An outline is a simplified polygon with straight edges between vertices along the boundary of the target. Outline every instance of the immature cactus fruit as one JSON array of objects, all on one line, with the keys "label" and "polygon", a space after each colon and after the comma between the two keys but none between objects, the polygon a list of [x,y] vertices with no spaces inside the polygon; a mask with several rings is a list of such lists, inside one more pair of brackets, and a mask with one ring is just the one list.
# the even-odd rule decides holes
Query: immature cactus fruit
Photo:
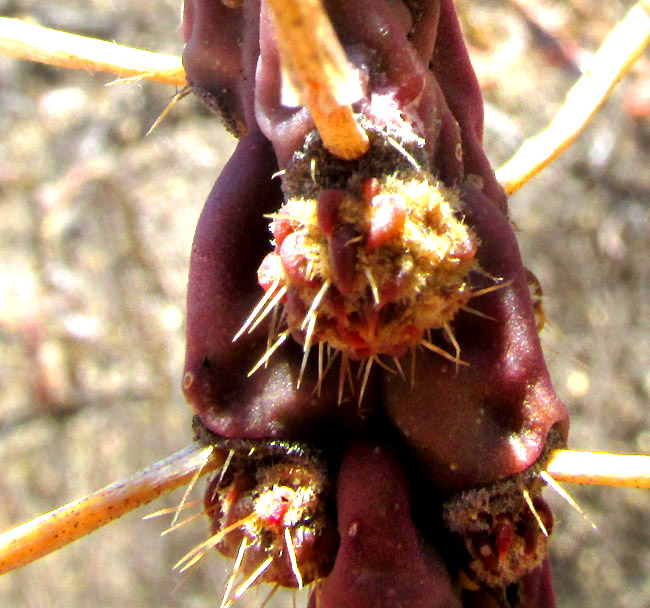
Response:
[{"label": "immature cactus fruit", "polygon": [[[327,471],[327,464],[319,452],[298,443],[263,441],[230,441],[231,456],[228,468],[214,477],[205,494],[205,509],[212,522],[212,533],[209,548],[216,546],[223,554],[239,560],[238,569],[249,576],[265,564],[259,580],[275,582],[287,587],[301,587],[327,575],[331,569],[338,542],[329,501],[331,489]],[[203,552],[208,548],[199,546]]]},{"label": "immature cactus fruit", "polygon": [[[393,161],[372,163],[374,148],[371,144],[366,166],[349,167],[346,181],[340,174],[333,181],[338,187],[326,187],[328,179],[315,179],[326,184],[312,197],[291,198],[271,217],[275,250],[266,257],[258,272],[258,280],[270,298],[281,291],[288,326],[294,338],[305,345],[305,351],[318,342],[323,342],[354,360],[383,355],[399,357],[420,344],[430,329],[446,329],[451,336],[450,324],[457,313],[472,297],[470,271],[478,268],[475,259],[477,240],[473,232],[463,221],[461,204],[456,192],[447,188],[423,170],[411,167],[399,172],[399,151],[395,150]],[[289,180],[296,168],[291,164],[287,171]]]}]

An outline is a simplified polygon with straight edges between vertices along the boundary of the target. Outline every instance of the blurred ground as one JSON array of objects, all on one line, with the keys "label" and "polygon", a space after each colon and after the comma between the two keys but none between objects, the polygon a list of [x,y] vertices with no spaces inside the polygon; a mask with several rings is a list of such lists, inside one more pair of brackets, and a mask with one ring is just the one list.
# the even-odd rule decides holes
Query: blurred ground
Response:
[{"label": "blurred ground", "polygon": [[[143,136],[175,91],[157,83],[104,86],[111,77],[61,70],[0,57],[0,463],[0,529],[14,524],[122,477],[184,446],[191,439],[190,414],[178,390],[183,356],[184,295],[189,247],[200,208],[233,143],[195,100],[184,99],[151,137]],[[510,200],[525,259],[544,287],[550,327],[542,333],[555,387],[572,411],[572,445],[577,448],[650,453],[650,194],[648,89],[650,62],[647,53],[575,146]],[[458,4],[486,96],[486,141],[495,167],[507,159],[522,142],[550,120],[589,55],[633,2],[462,0]],[[200,523],[159,540],[164,521],[141,521],[141,515],[178,501],[179,493],[154,507],[145,508],[54,555],[0,579],[0,606],[202,607],[215,605],[228,564],[214,557],[186,577],[171,574],[172,563],[206,534]],[[639,608],[650,606],[650,491],[570,488],[600,529],[597,533],[566,505],[554,500],[557,521],[552,552],[559,607],[612,606]],[[181,54],[177,0],[138,4],[125,1],[0,1],[1,15],[33,18],[36,23],[159,51]],[[260,605],[266,591],[249,594],[252,605]]]}]

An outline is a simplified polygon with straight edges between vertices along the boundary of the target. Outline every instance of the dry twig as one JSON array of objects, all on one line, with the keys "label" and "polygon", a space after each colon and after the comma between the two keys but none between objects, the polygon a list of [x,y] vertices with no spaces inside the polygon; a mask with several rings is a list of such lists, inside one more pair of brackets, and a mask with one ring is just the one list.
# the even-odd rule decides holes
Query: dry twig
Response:
[{"label": "dry twig", "polygon": [[26,23],[20,20],[0,17],[0,54],[7,55],[56,66],[91,71],[100,71],[112,73],[122,78],[131,78],[136,77],[184,87],[186,83],[185,74],[180,57],[145,51],[112,43],[50,29]]},{"label": "dry twig", "polygon": [[223,464],[222,459],[211,454],[212,449],[196,445],[191,445],[137,473],[129,479],[112,484],[94,493],[53,510],[0,534],[0,574],[16,569],[65,546],[129,512],[189,482],[199,469],[203,474],[213,470]]},{"label": "dry twig", "polygon": [[583,75],[569,92],[565,103],[547,128],[524,144],[507,163],[496,171],[496,177],[508,194],[513,193],[554,160],[574,142],[621,79],[629,70],[650,42],[650,0],[641,0],[635,4],[625,17],[610,33],[593,58],[590,69]]},{"label": "dry twig", "polygon": [[361,94],[355,75],[338,40],[320,0],[269,0],[276,30],[283,33],[277,40],[283,68],[301,103],[307,106],[327,149],[334,155],[344,159],[352,159],[360,157],[368,150],[369,142],[366,134],[356,121],[350,104],[358,99]]},{"label": "dry twig", "polygon": [[554,479],[559,482],[642,488],[650,489],[650,456],[642,455],[622,455],[598,452],[587,452],[571,450],[555,450],[547,466],[547,472]]}]

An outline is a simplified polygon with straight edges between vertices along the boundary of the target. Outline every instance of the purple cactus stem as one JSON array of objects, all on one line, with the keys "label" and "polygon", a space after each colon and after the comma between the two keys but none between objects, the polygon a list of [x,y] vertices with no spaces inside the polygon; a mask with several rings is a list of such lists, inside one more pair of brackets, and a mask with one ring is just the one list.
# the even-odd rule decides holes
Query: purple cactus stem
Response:
[{"label": "purple cactus stem", "polygon": [[556,427],[564,439],[568,431],[568,415],[565,407],[554,392],[542,353],[526,277],[513,229],[505,216],[481,192],[465,187],[462,197],[466,220],[481,240],[477,256],[483,271],[501,279],[503,287],[470,300],[471,306],[484,316],[462,311],[454,321],[453,331],[460,347],[461,358],[467,365],[458,366],[432,354],[417,355],[413,389],[405,392],[402,381],[388,374],[383,375],[383,402],[389,416],[418,456],[435,488],[444,494],[482,485],[521,471],[532,465],[540,456],[551,428]]},{"label": "purple cactus stem", "polygon": [[356,413],[357,404],[349,402],[342,407],[337,406],[336,385],[325,384],[319,397],[314,391],[318,371],[309,366],[300,388],[296,388],[302,357],[302,348],[289,339],[269,361],[268,365],[250,377],[246,376],[266,350],[268,323],[233,343],[233,338],[260,297],[256,276],[257,269],[268,248],[268,226],[264,214],[277,210],[282,200],[278,182],[271,179],[276,167],[273,153],[268,141],[258,132],[242,139],[211,192],[200,217],[192,247],[188,289],[187,322],[187,342],[183,388],[187,399],[209,430],[228,438],[305,438],[346,420],[352,429],[362,424]]},{"label": "purple cactus stem", "polygon": [[[198,224],[190,261],[184,394],[205,428],[220,438],[255,440],[297,440],[323,451],[332,490],[322,507],[338,524],[338,551],[320,561],[333,566],[310,605],[326,608],[377,608],[385,606],[555,608],[545,537],[527,505],[532,503],[550,529],[552,517],[541,497],[540,471],[551,449],[567,442],[568,415],[551,384],[540,345],[534,307],[503,190],[497,182],[483,148],[483,101],[451,0],[325,0],[324,5],[347,56],[356,71],[362,96],[351,105],[372,144],[365,158],[344,162],[325,151],[306,108],[282,105],[282,71],[269,4],[257,0],[186,0],[183,25],[187,81],[241,140],[209,196]],[[331,273],[323,294],[330,311],[339,306],[349,329],[359,320],[346,309],[345,298],[355,297],[364,258],[395,242],[407,220],[409,199],[400,192],[372,192],[368,226],[345,217],[348,201],[384,184],[424,177],[429,185],[458,198],[453,214],[468,230],[447,255],[471,262],[463,288],[477,293],[447,322],[434,327],[427,346],[448,353],[457,348],[457,360],[420,349],[396,359],[403,376],[377,364],[363,382],[353,378],[344,355],[339,353],[340,369],[303,357],[303,344],[328,333],[331,323],[309,330],[309,308],[298,289],[279,289],[287,281],[314,295],[326,281],[314,274],[302,223],[308,202],[313,202],[313,224],[323,233],[323,256],[330,259]],[[277,296],[289,319],[305,319],[304,324],[270,332],[272,314],[233,343],[233,338],[265,292]],[[376,292],[353,314],[379,320],[399,307],[379,300]],[[253,375],[248,374],[276,339],[281,343]],[[387,282],[396,294],[407,281],[403,273]],[[370,370],[371,361],[359,365],[359,378]],[[282,184],[272,176],[282,168]],[[270,232],[267,215],[276,213]],[[452,299],[444,290],[436,297]]]},{"label": "purple cactus stem", "polygon": [[346,451],[337,480],[337,498],[338,524],[341,543],[332,572],[313,595],[310,607],[335,608],[374,608],[388,606],[395,608],[460,608],[461,604],[453,589],[450,577],[439,553],[423,542],[412,521],[409,483],[403,467],[389,447],[365,442],[354,442]]}]

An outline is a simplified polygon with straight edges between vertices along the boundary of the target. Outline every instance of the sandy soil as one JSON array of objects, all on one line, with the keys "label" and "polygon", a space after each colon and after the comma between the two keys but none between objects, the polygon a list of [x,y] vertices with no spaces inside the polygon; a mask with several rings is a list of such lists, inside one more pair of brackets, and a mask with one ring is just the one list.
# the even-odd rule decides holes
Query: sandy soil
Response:
[{"label": "sandy soil", "polygon": [[[111,77],[66,71],[0,57],[0,463],[0,529],[14,524],[122,477],[182,447],[191,439],[190,414],[179,391],[183,352],[184,295],[189,247],[200,207],[234,143],[196,100],[183,100],[152,136],[144,135],[175,91],[161,84],[105,85]],[[625,112],[650,77],[650,63],[646,55],[573,148],[510,200],[526,262],[543,284],[549,325],[542,333],[552,378],[571,412],[573,448],[650,453],[650,173],[648,169],[650,118]],[[532,18],[510,1],[458,2],[486,96],[486,139],[495,167],[553,116],[581,66],[632,2],[596,3],[592,0],[527,2]],[[198,607],[215,605],[229,564],[213,556],[188,576],[172,575],[171,565],[206,533],[199,523],[160,540],[164,521],[140,521],[145,513],[178,502],[179,494],[141,510],[40,562],[0,578],[0,606]],[[597,533],[571,508],[552,498],[557,519],[552,552],[559,607],[614,606],[641,608],[650,605],[650,491],[571,487],[574,496],[598,526]],[[181,53],[178,2],[159,0],[139,7],[130,1],[0,1],[1,15],[28,17],[41,24],[164,52]],[[261,604],[265,589],[248,596],[252,606]]]}]

